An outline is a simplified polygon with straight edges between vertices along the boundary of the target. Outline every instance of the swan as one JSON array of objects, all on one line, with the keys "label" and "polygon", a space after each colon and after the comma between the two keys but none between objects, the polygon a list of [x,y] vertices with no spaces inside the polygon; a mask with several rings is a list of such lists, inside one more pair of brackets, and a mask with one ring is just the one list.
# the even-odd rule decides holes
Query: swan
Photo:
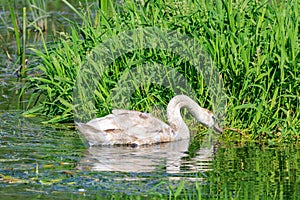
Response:
[{"label": "swan", "polygon": [[198,122],[207,127],[212,128],[221,134],[223,131],[218,125],[214,114],[210,111],[201,107],[194,101],[186,95],[177,95],[171,99],[167,107],[167,112],[168,124],[154,117],[150,114],[137,111],[127,110],[113,110],[112,113],[104,117],[93,119],[87,123],[75,122],[78,130],[85,138],[90,146],[123,144],[136,146],[140,145],[160,143],[189,139],[190,137],[189,129],[183,120],[181,115],[180,110],[183,107],[187,108],[191,114],[195,117]]}]

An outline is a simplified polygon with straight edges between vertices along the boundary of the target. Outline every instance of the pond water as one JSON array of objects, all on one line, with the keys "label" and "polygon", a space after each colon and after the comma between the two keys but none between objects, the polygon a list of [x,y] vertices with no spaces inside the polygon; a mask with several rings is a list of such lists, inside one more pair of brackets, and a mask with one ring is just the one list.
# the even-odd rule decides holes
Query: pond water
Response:
[{"label": "pond water", "polygon": [[218,147],[206,148],[196,142],[183,141],[159,145],[154,145],[136,148],[124,146],[108,147],[86,147],[76,131],[71,129],[69,125],[44,125],[40,123],[41,119],[23,117],[19,111],[0,111],[0,134],[0,199],[20,199],[29,198],[58,199],[98,195],[107,195],[119,193],[125,193],[129,195],[162,194],[168,195],[171,187],[176,189],[181,180],[185,180],[185,186],[191,195],[196,193],[200,188],[202,199],[300,199],[300,180],[299,176],[300,152],[298,147],[291,144],[278,147],[270,147],[252,143],[233,145],[222,144]]}]

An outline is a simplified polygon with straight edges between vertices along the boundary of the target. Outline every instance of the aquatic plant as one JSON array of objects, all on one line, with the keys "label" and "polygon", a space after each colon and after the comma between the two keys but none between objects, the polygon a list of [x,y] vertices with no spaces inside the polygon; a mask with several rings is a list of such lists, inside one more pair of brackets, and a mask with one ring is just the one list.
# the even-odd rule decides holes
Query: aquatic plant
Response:
[{"label": "aquatic plant", "polygon": [[[121,6],[115,5],[115,12],[112,16],[108,16],[99,9],[97,5],[91,5],[81,11],[73,8],[83,19],[83,23],[74,24],[72,31],[61,37],[55,47],[46,45],[44,51],[34,50],[41,59],[41,63],[38,67],[42,72],[39,76],[31,77],[26,90],[32,90],[37,94],[30,102],[29,107],[34,107],[27,113],[39,113],[46,114],[51,118],[50,122],[72,121],[72,93],[75,79],[79,69],[88,53],[96,46],[106,39],[114,36],[121,32],[139,27],[156,26],[180,32],[195,38],[202,43],[211,56],[219,70],[226,92],[228,102],[225,123],[229,135],[255,140],[265,139],[270,142],[276,140],[281,142],[293,140],[298,140],[300,125],[300,93],[299,12],[299,1],[280,2],[274,1],[217,1],[154,1],[150,3],[127,1]],[[95,93],[95,100],[99,117],[111,112],[111,99],[112,91],[124,71],[146,61],[159,63],[170,66],[183,74],[196,92],[201,105],[210,108],[211,102],[203,76],[197,72],[191,64],[178,56],[169,52],[152,49],[145,49],[126,54],[116,60],[107,69],[99,81],[98,89]],[[172,90],[152,84],[147,84],[142,87],[138,86],[131,98],[131,108],[146,111],[150,111],[154,102],[160,102],[164,106],[173,94]]]},{"label": "aquatic plant", "polygon": [[[28,50],[32,39],[37,38],[43,37],[43,33],[47,30],[48,19],[51,15],[46,10],[45,0],[30,1],[32,0],[23,1],[21,5],[11,0],[6,2],[2,2],[1,7],[3,11],[0,15],[0,19],[4,25],[2,28],[7,31],[4,35],[0,34],[1,44],[1,48],[3,48],[9,60],[14,62],[14,66],[18,67],[20,69],[13,69],[21,78],[25,77],[28,71],[28,60],[32,58]],[[13,42],[15,42],[15,48],[10,48],[9,45]],[[53,24],[51,28],[56,29]]]}]

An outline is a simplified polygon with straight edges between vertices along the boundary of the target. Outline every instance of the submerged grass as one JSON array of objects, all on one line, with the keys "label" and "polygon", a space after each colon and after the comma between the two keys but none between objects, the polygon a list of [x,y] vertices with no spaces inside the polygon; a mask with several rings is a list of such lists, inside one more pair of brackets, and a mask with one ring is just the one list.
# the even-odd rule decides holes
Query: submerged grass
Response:
[{"label": "submerged grass", "polygon": [[[72,94],[77,74],[84,61],[87,54],[96,46],[104,41],[125,31],[141,27],[150,27],[154,26],[177,31],[197,39],[203,44],[204,48],[212,57],[220,73],[227,96],[227,107],[225,123],[225,128],[229,136],[251,140],[263,140],[271,143],[276,142],[298,141],[300,131],[300,63],[299,42],[300,4],[299,0],[295,0],[287,2],[281,1],[190,1],[154,1],[142,2],[126,1],[121,5],[115,5],[114,13],[105,14],[96,4],[89,5],[84,9],[75,11],[84,19],[82,24],[74,24],[72,31],[60,38],[55,46],[45,45],[45,50],[32,49],[41,59],[41,63],[38,67],[42,73],[37,76],[31,77],[26,89],[35,95],[28,107],[34,107],[27,112],[45,114],[52,118],[49,122],[60,122],[72,120],[73,116]],[[153,49],[143,49],[128,53],[115,60],[107,69],[100,78],[95,97],[98,117],[109,113],[112,108],[111,102],[113,90],[125,71],[145,62],[153,62],[172,67],[183,75],[189,82],[195,91],[200,104],[211,109],[211,103],[203,77],[194,68],[191,63],[172,53]],[[145,111],[151,111],[151,106],[159,101],[163,107],[174,94],[173,90],[149,83],[142,85],[136,85],[129,109],[137,109]]]}]

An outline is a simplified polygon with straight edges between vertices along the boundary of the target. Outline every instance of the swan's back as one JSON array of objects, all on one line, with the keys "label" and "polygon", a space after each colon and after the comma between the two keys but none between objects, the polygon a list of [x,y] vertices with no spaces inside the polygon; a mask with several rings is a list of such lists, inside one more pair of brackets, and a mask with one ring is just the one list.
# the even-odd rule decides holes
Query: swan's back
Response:
[{"label": "swan's back", "polygon": [[91,146],[95,145],[130,144],[142,145],[143,144],[151,144],[164,142],[168,142],[176,140],[176,133],[170,126],[148,113],[143,113],[138,111],[122,110],[113,110],[111,114],[101,118],[94,119],[85,124],[83,123],[76,123],[79,130],[85,137]]}]

